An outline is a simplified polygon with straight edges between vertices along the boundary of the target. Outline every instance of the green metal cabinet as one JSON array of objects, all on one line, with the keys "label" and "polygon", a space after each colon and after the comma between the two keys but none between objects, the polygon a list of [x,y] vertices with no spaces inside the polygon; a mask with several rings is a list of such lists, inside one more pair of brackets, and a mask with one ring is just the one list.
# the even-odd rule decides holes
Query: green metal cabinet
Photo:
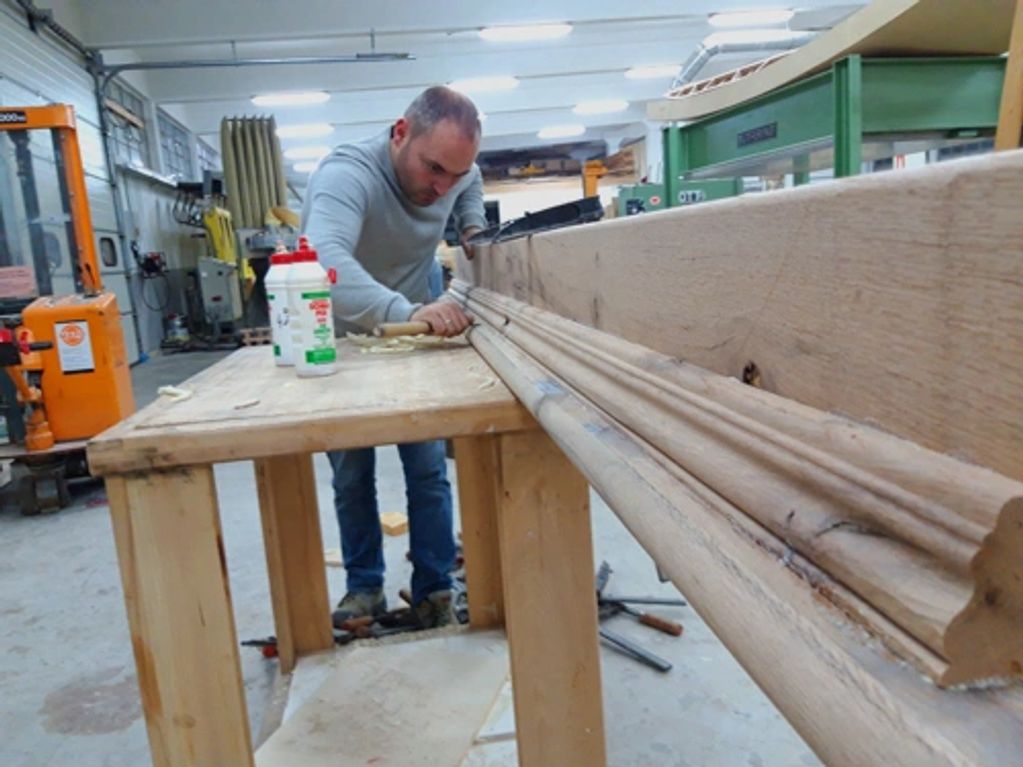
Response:
[{"label": "green metal cabinet", "polygon": [[833,64],[829,69],[725,111],[682,126],[667,126],[663,131],[666,199],[670,207],[685,199],[685,183],[697,180],[792,174],[798,184],[806,181],[811,171],[832,168],[836,177],[856,175],[865,161],[946,147],[992,135],[997,123],[1005,65],[1004,57],[866,58],[854,54]]}]

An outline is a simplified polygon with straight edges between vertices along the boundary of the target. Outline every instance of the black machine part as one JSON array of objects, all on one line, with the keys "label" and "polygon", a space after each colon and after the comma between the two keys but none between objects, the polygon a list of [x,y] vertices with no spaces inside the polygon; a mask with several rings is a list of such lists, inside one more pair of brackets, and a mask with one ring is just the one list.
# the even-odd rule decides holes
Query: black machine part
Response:
[{"label": "black machine part", "polygon": [[501,242],[537,233],[600,220],[604,214],[599,196],[591,196],[555,206],[533,213],[528,213],[524,216],[502,225],[493,226],[474,235],[468,240],[470,244],[484,244]]}]

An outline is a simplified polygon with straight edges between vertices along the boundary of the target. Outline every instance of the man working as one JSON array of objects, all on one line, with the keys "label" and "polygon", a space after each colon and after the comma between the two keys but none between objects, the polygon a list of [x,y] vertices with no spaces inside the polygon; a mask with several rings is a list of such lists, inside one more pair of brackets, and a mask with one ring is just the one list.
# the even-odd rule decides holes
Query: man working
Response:
[{"label": "man working", "polygon": [[[332,296],[338,331],[366,332],[381,322],[426,321],[437,335],[454,336],[467,329],[470,320],[455,302],[443,299],[430,302],[429,277],[436,247],[453,212],[464,240],[485,226],[481,173],[475,164],[481,132],[477,110],[469,99],[443,86],[425,90],[389,130],[367,141],[337,147],[322,161],[310,179],[302,215],[303,228],[325,268],[335,267],[338,277]],[[451,490],[447,479],[444,441],[398,445],[406,482],[412,567],[412,598],[416,613],[423,627],[443,626],[453,621],[450,572],[455,560]],[[384,613],[382,537],[376,497],[374,448],[327,453],[334,471],[333,483],[348,589],[333,615],[335,625],[349,618]]]}]

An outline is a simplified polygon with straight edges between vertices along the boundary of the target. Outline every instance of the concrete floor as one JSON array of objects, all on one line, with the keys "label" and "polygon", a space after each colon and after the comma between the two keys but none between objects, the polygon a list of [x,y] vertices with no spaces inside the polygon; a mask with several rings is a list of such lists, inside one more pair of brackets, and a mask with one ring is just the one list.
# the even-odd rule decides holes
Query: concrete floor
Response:
[{"label": "concrete floor", "polygon": [[[0,512],[0,716],[4,733],[0,741],[0,765],[7,767],[136,767],[150,763],[107,508],[101,485],[89,483],[76,487],[74,506],[52,515],[25,518],[7,503]],[[674,663],[674,670],[662,675],[605,648],[603,672],[609,758],[614,767],[649,765],[708,767],[812,767],[820,763],[690,607],[665,612],[685,623],[685,634],[678,639],[659,634],[620,616],[608,624]],[[274,633],[252,468],[248,462],[217,466],[216,476],[239,639],[262,637]],[[598,496],[593,496],[595,560],[607,559],[614,569],[611,584],[618,593],[671,596],[675,589],[657,582],[653,563]],[[217,352],[154,358],[132,372],[139,405],[153,400],[158,385],[179,382],[221,357]],[[258,732],[277,662],[264,660],[256,650],[242,648],[241,657],[253,733]],[[396,449],[379,450],[378,487],[381,511],[404,509],[404,488]],[[324,456],[316,457],[316,475],[326,547],[339,546],[332,511],[329,468]],[[386,538],[387,594],[392,595],[409,580],[410,568],[404,559],[407,537]],[[333,599],[343,595],[343,570],[327,569]]]}]

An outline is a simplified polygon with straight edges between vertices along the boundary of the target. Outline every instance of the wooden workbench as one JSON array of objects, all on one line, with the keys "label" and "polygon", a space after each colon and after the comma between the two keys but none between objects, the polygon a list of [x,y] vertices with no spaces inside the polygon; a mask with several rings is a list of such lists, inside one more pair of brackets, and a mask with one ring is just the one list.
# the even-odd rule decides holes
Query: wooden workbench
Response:
[{"label": "wooden workbench", "polygon": [[192,394],[176,402],[165,397],[89,442],[90,470],[105,477],[153,763],[158,767],[243,767],[253,762],[212,463],[254,459],[281,667],[289,672],[298,656],[334,647],[312,462],[313,452],[454,437],[472,626],[482,629],[507,622],[521,765],[604,765],[605,757],[595,603],[592,599],[593,567],[587,483],[472,348],[449,348],[394,355],[363,354],[341,343],[339,371],[327,378],[303,379],[273,365],[269,346],[240,350],[179,386]]}]

